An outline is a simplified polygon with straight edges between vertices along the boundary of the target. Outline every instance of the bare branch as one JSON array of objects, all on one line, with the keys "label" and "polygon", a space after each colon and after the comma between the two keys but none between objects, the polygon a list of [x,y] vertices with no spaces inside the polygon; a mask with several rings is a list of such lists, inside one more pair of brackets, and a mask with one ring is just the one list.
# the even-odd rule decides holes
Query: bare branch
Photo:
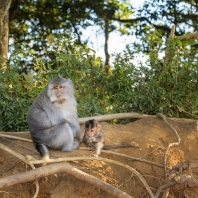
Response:
[{"label": "bare branch", "polygon": [[168,32],[171,30],[168,26],[164,26],[153,24],[148,18],[144,17],[137,17],[139,18],[131,19],[127,19],[113,18],[108,18],[111,20],[117,21],[123,23],[132,23],[141,21],[145,21],[149,23],[151,25],[157,29],[158,29]]},{"label": "bare branch", "polygon": [[[111,151],[103,150],[101,151],[104,153],[106,153],[120,156],[124,157],[137,161],[141,161],[141,162],[149,164],[163,168],[164,166],[158,163],[151,161],[140,158],[135,157],[119,153]],[[16,136],[14,136],[3,134],[0,133],[0,137],[4,137],[8,138],[13,139],[24,141],[32,143],[32,140],[27,138],[23,138]],[[83,147],[79,147],[79,149],[84,150],[88,150],[88,148]]]},{"label": "bare branch", "polygon": [[45,177],[52,174],[64,172],[69,174],[80,180],[85,181],[113,195],[118,198],[132,198],[132,196],[131,196],[126,193],[107,183],[106,183],[99,179],[93,176],[81,171],[78,169],[67,163],[60,163],[56,164],[53,164],[37,168],[37,169],[22,173],[10,176],[3,178],[1,178],[0,183],[0,188],[2,188],[10,186],[17,184],[31,181],[38,178]]},{"label": "bare branch", "polygon": [[175,26],[174,23],[171,29],[171,31],[168,38],[169,40],[174,38],[175,32]]},{"label": "bare branch", "polygon": [[169,188],[175,184],[175,181],[174,183],[173,181],[169,183],[161,186],[159,187],[155,195],[155,198],[158,198],[162,190]]},{"label": "bare branch", "polygon": [[157,115],[162,118],[167,125],[172,129],[176,136],[178,140],[178,142],[170,143],[169,144],[165,152],[164,159],[164,160],[165,165],[164,163],[165,173],[166,175],[166,155],[170,147],[174,146],[175,145],[179,145],[181,140],[177,132],[169,122],[167,122],[166,117],[162,114],[161,113],[157,114]]},{"label": "bare branch", "polygon": [[[25,163],[30,165],[30,166],[34,171],[35,167],[34,166],[30,161],[26,160],[26,158],[20,154],[11,149],[4,145],[0,143],[0,149],[2,149],[13,155]],[[39,187],[38,182],[39,181],[35,180],[36,191],[33,197],[34,198],[36,198],[38,194],[39,190]],[[2,177],[0,181],[2,181],[3,178]]]},{"label": "bare branch", "polygon": [[144,159],[139,158],[123,154],[110,151],[102,150],[103,153],[107,153],[120,156],[128,158],[133,160],[138,161],[149,164],[163,168],[164,166],[158,163]]},{"label": "bare branch", "polygon": [[32,144],[32,140],[27,138],[24,138],[16,136],[4,134],[0,133],[0,137],[3,137],[13,139],[20,140],[28,142],[31,142]]},{"label": "bare branch", "polygon": [[180,36],[176,37],[181,40],[187,40],[194,39],[198,40],[198,32],[196,32],[191,34]]},{"label": "bare branch", "polygon": [[111,114],[105,115],[95,116],[89,117],[79,118],[79,123],[81,124],[90,119],[96,119],[98,121],[104,121],[116,119],[120,119],[133,118],[137,118],[152,117],[157,117],[154,115],[150,115],[137,113],[133,112],[135,113],[123,113]]},{"label": "bare branch", "polygon": [[[154,198],[154,196],[147,183],[140,173],[136,171],[136,170],[129,166],[119,162],[112,160],[104,158],[97,157],[99,158],[93,157],[69,157],[53,159],[43,160],[37,160],[33,158],[30,155],[29,160],[26,160],[21,154],[17,153],[13,150],[7,147],[2,144],[0,144],[0,148],[8,152],[16,157],[20,159],[26,163],[31,164],[29,165],[36,164],[43,164],[54,163],[66,161],[70,161],[85,160],[93,160],[104,161],[110,163],[112,163],[125,168],[132,172],[138,177],[145,187],[147,191],[151,198]],[[5,184],[2,183],[2,178],[0,181],[0,187]]]},{"label": "bare branch", "polygon": [[[82,124],[86,121],[90,119],[94,119],[98,121],[106,121],[116,119],[127,119],[134,118],[139,119],[151,117],[152,118],[156,118],[159,116],[153,115],[144,114],[133,112],[129,113],[120,113],[114,114],[102,115],[89,117],[79,118],[79,123]],[[191,119],[179,118],[168,118],[175,121],[190,122],[195,122],[196,120]]]}]

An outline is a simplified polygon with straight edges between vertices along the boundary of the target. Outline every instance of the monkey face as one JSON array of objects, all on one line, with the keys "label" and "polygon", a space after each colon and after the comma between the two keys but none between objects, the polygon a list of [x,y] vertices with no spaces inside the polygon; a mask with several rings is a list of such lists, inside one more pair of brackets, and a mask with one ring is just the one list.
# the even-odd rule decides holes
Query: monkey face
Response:
[{"label": "monkey face", "polygon": [[53,88],[54,93],[59,103],[61,103],[61,101],[65,100],[64,95],[65,90],[66,92],[66,87],[62,85],[55,85]]},{"label": "monkey face", "polygon": [[95,132],[96,128],[95,130],[96,127],[92,127],[94,128],[85,128],[85,131],[86,143],[90,144],[88,143],[93,143],[94,139],[95,141],[94,134],[95,136]]},{"label": "monkey face", "polygon": [[95,127],[91,128],[86,128],[86,133],[88,137],[93,137],[97,132],[97,128]]},{"label": "monkey face", "polygon": [[56,78],[48,85],[47,90],[47,94],[50,99],[51,102],[53,103],[57,103],[61,104],[65,102],[70,100],[73,96],[74,98],[74,87],[72,81],[69,79],[63,79],[61,84],[61,80],[60,78]]},{"label": "monkey face", "polygon": [[67,90],[65,85],[63,84],[57,84],[53,86],[48,86],[48,95],[50,99],[50,101],[54,103],[54,102],[57,103],[63,103],[66,99],[68,97],[67,94]]}]

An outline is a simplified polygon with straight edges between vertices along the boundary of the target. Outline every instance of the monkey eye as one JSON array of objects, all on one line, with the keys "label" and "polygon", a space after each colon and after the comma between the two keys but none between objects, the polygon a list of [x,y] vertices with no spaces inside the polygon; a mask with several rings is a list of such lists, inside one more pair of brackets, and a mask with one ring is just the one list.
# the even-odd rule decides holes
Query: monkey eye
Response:
[{"label": "monkey eye", "polygon": [[65,87],[61,85],[57,85],[53,87],[54,90],[63,89]]},{"label": "monkey eye", "polygon": [[56,90],[58,89],[58,86],[54,86],[53,89]]}]

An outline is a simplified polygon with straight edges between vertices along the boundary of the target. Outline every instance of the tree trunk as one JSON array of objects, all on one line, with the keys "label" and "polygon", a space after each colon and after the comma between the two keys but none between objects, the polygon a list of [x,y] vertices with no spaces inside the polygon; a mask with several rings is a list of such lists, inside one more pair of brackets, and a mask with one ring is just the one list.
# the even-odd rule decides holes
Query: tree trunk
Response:
[{"label": "tree trunk", "polygon": [[109,33],[108,28],[109,30],[109,24],[108,19],[105,19],[105,59],[106,57],[105,64],[106,66],[110,66],[109,60],[110,62],[110,57],[108,51],[108,47]]},{"label": "tree trunk", "polygon": [[9,11],[10,5],[12,0],[0,0],[0,57],[3,58],[3,61],[0,62],[0,69],[5,69],[5,62],[7,58],[8,53],[8,49],[9,33]]}]

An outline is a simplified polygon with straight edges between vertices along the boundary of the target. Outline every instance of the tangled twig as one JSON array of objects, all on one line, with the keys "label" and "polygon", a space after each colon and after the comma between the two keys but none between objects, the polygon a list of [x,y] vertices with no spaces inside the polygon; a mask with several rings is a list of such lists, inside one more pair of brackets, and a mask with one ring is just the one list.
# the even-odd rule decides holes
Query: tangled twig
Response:
[{"label": "tangled twig", "polygon": [[178,142],[170,143],[169,144],[167,148],[166,149],[164,156],[164,162],[165,174],[166,176],[166,160],[167,162],[166,157],[167,153],[170,148],[171,147],[175,145],[179,145],[181,141],[181,140],[177,132],[169,122],[167,122],[166,118],[162,113],[158,113],[157,115],[162,118],[167,125],[172,129],[176,136],[178,140]]},{"label": "tangled twig", "polygon": [[59,164],[54,164],[48,165],[26,172],[6,177],[1,179],[0,182],[0,188],[9,186],[20,183],[28,182],[38,178],[48,176],[56,173],[65,172],[71,175],[72,175],[78,179],[85,181],[92,184],[97,187],[113,195],[118,198],[133,198],[133,197],[124,192],[109,184],[104,182],[101,180],[95,177],[83,172],[78,169],[67,163],[57,163]]},{"label": "tangled twig", "polygon": [[[145,163],[157,166],[163,168],[164,166],[158,163],[151,161],[140,158],[135,157],[124,154],[118,153],[112,151],[102,150],[103,153],[111,154],[120,156],[128,158],[136,161],[140,161]],[[32,140],[27,138],[23,138],[15,136],[3,134],[0,133],[0,137],[5,137],[9,138],[23,141],[30,142],[32,143]],[[79,147],[79,149],[84,150],[88,150],[88,148],[83,147]]]},{"label": "tangled twig", "polygon": [[[116,161],[104,158],[97,157],[99,158],[91,157],[69,157],[53,159],[43,160],[37,160],[31,157],[29,160],[25,159],[25,157],[20,154],[19,154],[13,150],[9,148],[4,145],[0,144],[0,148],[6,151],[23,161],[31,166],[34,164],[47,164],[60,162],[69,161],[86,160],[95,160],[104,161],[106,162],[115,164],[125,168],[132,172],[138,177],[145,187],[147,191],[151,198],[154,198],[154,196],[150,188],[145,180],[141,175],[141,174],[131,167],[129,166]],[[5,186],[5,181],[3,181],[3,177],[0,182],[0,188]],[[71,170],[67,172],[70,173]],[[35,178],[33,173],[34,176],[31,178]],[[34,173],[36,170],[32,172]],[[92,184],[94,183],[93,181]],[[130,194],[129,196],[131,197]]]},{"label": "tangled twig", "polygon": [[[29,165],[30,165],[30,166],[34,171],[35,167],[35,166],[23,156],[20,154],[16,152],[4,145],[0,143],[0,148],[8,152],[16,157],[25,163]],[[39,192],[39,187],[38,182],[39,181],[35,180],[36,191],[33,197],[34,198],[36,198],[37,197]],[[2,178],[1,179],[2,181]]]}]

